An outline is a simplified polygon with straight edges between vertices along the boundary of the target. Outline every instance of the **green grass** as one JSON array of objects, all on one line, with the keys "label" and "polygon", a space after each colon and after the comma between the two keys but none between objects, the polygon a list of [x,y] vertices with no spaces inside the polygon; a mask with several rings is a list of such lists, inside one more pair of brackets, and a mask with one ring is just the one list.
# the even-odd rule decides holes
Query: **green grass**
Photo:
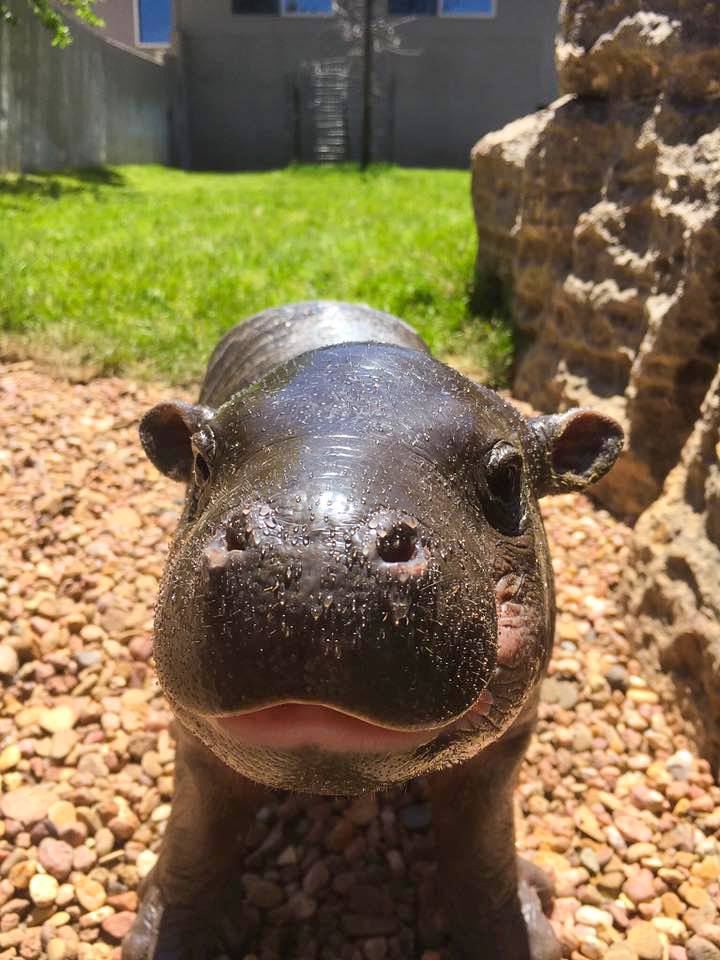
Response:
[{"label": "green grass", "polygon": [[224,330],[255,311],[290,301],[329,298],[363,302],[403,317],[440,353],[460,355],[493,385],[505,381],[512,347],[505,322],[473,316],[473,267],[475,244],[467,173],[376,167],[364,174],[351,167],[299,167],[270,173],[200,174],[147,166],[116,168],[71,174],[0,178],[0,327],[8,342],[92,365],[103,372],[138,372],[181,383],[200,377],[210,351]]}]

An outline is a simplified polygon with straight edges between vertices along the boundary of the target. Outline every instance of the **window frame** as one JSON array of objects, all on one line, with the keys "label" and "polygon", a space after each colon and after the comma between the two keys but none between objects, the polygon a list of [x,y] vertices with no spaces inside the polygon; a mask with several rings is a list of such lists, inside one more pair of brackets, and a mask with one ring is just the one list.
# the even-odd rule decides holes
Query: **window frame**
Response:
[{"label": "window frame", "polygon": [[277,0],[278,11],[274,13],[246,13],[234,10],[234,0],[230,0],[230,6],[231,16],[264,18],[269,19],[310,19],[314,20],[321,19],[330,19],[335,16],[335,11],[331,0],[330,12],[293,12],[286,9],[288,0]]},{"label": "window frame", "polygon": [[173,15],[173,4],[171,0],[169,4],[171,17],[170,22],[170,38],[166,41],[158,41],[150,42],[141,40],[140,27],[141,23],[140,8],[141,0],[133,0],[134,31],[135,39],[135,44],[138,48],[147,49],[169,49],[172,44],[172,37],[174,24]]},{"label": "window frame", "polygon": [[497,18],[498,0],[491,0],[491,12],[487,13],[476,12],[450,13],[444,11],[443,6],[443,0],[435,0],[435,14],[393,14],[389,12],[389,3],[388,6],[388,16],[397,20],[405,20],[417,18],[419,20],[429,19],[433,17],[450,21],[457,20],[489,20]]}]

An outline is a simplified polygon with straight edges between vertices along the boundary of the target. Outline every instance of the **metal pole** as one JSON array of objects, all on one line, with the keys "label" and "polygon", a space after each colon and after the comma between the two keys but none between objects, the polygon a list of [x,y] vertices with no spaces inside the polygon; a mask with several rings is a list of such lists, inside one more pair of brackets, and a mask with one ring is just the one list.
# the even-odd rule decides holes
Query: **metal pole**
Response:
[{"label": "metal pole", "polygon": [[373,46],[372,25],[373,21],[372,4],[373,0],[364,0],[365,15],[363,45],[363,83],[361,161],[361,169],[365,170],[371,162],[372,115]]}]

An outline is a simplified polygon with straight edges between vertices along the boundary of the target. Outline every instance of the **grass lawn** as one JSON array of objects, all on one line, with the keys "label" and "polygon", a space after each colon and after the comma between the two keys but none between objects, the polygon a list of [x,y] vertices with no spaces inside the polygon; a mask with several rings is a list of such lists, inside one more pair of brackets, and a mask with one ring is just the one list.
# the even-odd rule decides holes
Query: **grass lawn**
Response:
[{"label": "grass lawn", "polygon": [[219,336],[237,321],[263,308],[292,301],[329,298],[363,302],[401,316],[415,326],[437,353],[462,355],[494,384],[503,382],[512,350],[506,325],[470,315],[475,243],[467,173],[378,167],[363,174],[353,168],[301,167],[268,173],[202,174],[146,166],[52,175],[0,178],[0,328],[8,345],[64,358],[68,364],[89,364],[102,372],[130,371],[181,383],[201,377],[206,359]]}]

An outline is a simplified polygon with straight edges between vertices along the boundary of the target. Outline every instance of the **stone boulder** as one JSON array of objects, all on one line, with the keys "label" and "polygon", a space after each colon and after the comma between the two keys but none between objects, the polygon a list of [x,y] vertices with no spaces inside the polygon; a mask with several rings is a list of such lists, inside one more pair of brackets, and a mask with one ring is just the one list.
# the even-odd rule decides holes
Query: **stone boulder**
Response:
[{"label": "stone boulder", "polygon": [[523,341],[514,382],[514,394],[547,412],[584,404],[616,416],[627,432],[627,447],[617,467],[594,489],[602,503],[637,521],[625,590],[629,631],[639,656],[672,674],[684,714],[695,726],[699,745],[720,770],[720,231],[720,17],[717,3],[706,0],[563,0],[556,54],[563,97],[544,111],[482,138],[472,153],[473,193],[479,240],[478,269],[498,274],[512,285],[514,321]]},{"label": "stone boulder", "polygon": [[720,94],[720,20],[715,0],[618,0],[608,3],[599,3],[595,0],[564,0],[560,12],[560,31],[555,53],[561,90],[589,97],[652,98],[665,94],[687,101],[717,98]]},{"label": "stone boulder", "polygon": [[720,357],[720,79],[720,23],[716,4],[701,0],[623,0],[600,4],[586,0],[566,0],[561,9],[557,57],[563,98],[544,111],[483,138],[473,150],[473,193],[480,245],[477,264],[512,279],[514,320],[525,341],[517,366],[514,393],[547,412],[586,403],[621,420],[629,438],[621,462],[596,489],[598,498],[616,512],[635,517],[655,499],[689,436]]},{"label": "stone boulder", "polygon": [[472,176],[472,197],[478,236],[478,254],[477,267],[479,272],[498,275],[504,282],[512,282],[515,240],[520,227],[522,184],[527,157],[552,115],[551,111],[544,110],[515,121],[499,131],[488,134],[474,148],[471,156]]},{"label": "stone boulder", "polygon": [[670,472],[661,497],[640,517],[634,534],[626,597],[638,647],[675,677],[683,714],[694,722],[699,743],[718,770],[720,767],[720,369],[702,405],[702,414],[682,452],[681,462]]}]

